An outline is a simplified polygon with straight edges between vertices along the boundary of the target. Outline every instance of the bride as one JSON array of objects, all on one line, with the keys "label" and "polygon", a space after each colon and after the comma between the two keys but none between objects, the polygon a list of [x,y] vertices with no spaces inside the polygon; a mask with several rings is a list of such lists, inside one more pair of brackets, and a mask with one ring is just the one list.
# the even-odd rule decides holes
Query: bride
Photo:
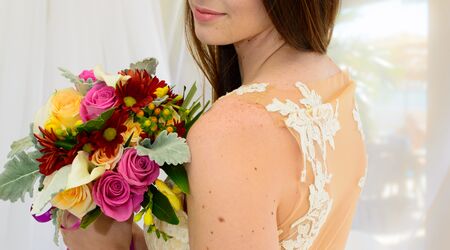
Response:
[{"label": "bride", "polygon": [[156,223],[175,237],[166,242],[152,234],[145,234],[131,219],[120,224],[102,216],[87,230],[62,230],[65,243],[71,249],[130,249],[130,244],[136,249],[192,249],[196,250],[255,249],[344,249],[357,203],[367,172],[367,159],[362,128],[355,96],[355,84],[346,70],[341,70],[326,54],[340,4],[339,0],[318,1],[302,0],[210,0],[187,0],[185,16],[186,36],[190,52],[215,91],[213,107],[203,114],[190,130],[187,139],[192,157],[187,169],[191,192],[186,198],[185,212],[179,214],[182,218],[180,225],[169,225],[155,219]]}]

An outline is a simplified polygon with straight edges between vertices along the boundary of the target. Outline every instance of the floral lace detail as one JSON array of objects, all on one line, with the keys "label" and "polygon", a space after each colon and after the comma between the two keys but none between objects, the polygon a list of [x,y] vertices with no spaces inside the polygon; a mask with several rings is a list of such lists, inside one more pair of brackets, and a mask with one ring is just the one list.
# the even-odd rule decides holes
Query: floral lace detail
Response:
[{"label": "floral lace detail", "polygon": [[238,95],[243,95],[244,93],[257,92],[264,92],[266,89],[268,85],[268,83],[251,83],[249,84],[241,85],[241,86],[234,90],[230,92],[228,92],[224,95],[218,98],[218,100],[232,93],[236,93]]},{"label": "floral lace detail", "polygon": [[[357,123],[358,129],[360,133],[363,140],[364,142],[365,140],[365,134],[363,128],[359,110],[358,103],[355,98],[355,101],[354,99],[355,106],[352,112],[353,113],[353,117],[356,123]],[[364,187],[366,179],[368,169],[367,168],[367,163],[366,165],[365,172],[363,176],[360,179],[358,183],[358,185],[361,189]],[[367,155],[366,156],[367,158]]]},{"label": "floral lace detail", "polygon": [[358,104],[355,99],[355,108],[353,110],[353,116],[354,120],[357,122],[359,133],[360,131],[363,140],[365,140],[365,135],[363,130],[362,123],[359,111]]},{"label": "floral lace detail", "polygon": [[362,189],[364,187],[367,175],[368,168],[366,166],[365,171],[365,172],[363,176],[359,179],[358,186]]},{"label": "floral lace detail", "polygon": [[[325,185],[331,181],[332,175],[328,173],[326,161],[327,154],[326,149],[326,143],[328,142],[332,149],[335,150],[334,140],[334,136],[340,128],[340,124],[338,120],[338,114],[339,100],[336,100],[336,110],[333,112],[333,106],[329,103],[322,103],[322,98],[313,90],[309,90],[307,86],[300,82],[296,82],[296,86],[300,91],[304,98],[299,101],[305,107],[302,108],[297,104],[288,99],[283,103],[275,97],[271,103],[265,106],[268,111],[277,111],[287,117],[284,121],[287,126],[297,131],[300,136],[301,146],[304,162],[304,167],[301,174],[301,181],[305,183],[306,175],[306,159],[310,163],[314,176],[314,183],[309,186],[309,208],[306,214],[292,224],[291,228],[297,227],[297,235],[296,239],[288,239],[280,242],[280,248],[288,250],[300,249],[303,250],[309,249],[315,240],[331,209],[333,202],[328,193],[325,189]],[[319,145],[322,158],[316,157],[315,143]]]}]

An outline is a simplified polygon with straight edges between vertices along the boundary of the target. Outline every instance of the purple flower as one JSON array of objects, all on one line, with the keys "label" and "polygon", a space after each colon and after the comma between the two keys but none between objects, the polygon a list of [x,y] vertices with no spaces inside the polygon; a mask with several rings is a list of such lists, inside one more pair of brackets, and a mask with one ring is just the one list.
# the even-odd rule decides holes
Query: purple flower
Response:
[{"label": "purple flower", "polygon": [[119,173],[111,171],[106,171],[95,183],[92,192],[94,201],[101,209],[104,214],[120,222],[125,221],[130,218],[133,212],[138,212],[140,208],[140,204],[143,200],[143,194],[140,195],[132,193],[129,185],[125,179]]},{"label": "purple flower", "polygon": [[92,119],[97,118],[100,114],[111,108],[117,104],[118,100],[117,96],[115,94],[115,87],[107,86],[105,82],[101,82],[95,84],[86,94],[81,103],[80,111],[80,115],[84,123],[85,122]]},{"label": "purple flower", "polygon": [[79,74],[79,78],[83,79],[86,82],[90,77],[94,83],[97,79],[96,78],[93,70],[84,70]]},{"label": "purple flower", "polygon": [[142,194],[146,192],[149,185],[153,183],[156,180],[160,173],[160,166],[156,162],[151,160],[148,156],[138,156],[136,148],[127,148],[124,152],[120,161],[119,161],[117,170],[124,178],[129,184],[131,188],[133,193]]}]

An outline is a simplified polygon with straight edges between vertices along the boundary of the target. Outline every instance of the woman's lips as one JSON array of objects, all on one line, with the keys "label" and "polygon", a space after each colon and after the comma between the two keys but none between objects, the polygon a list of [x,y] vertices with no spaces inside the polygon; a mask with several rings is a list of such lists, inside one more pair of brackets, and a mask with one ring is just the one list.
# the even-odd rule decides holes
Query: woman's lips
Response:
[{"label": "woman's lips", "polygon": [[194,17],[199,21],[204,22],[213,20],[225,15],[224,13],[220,13],[215,11],[203,8],[195,7],[194,12]]}]

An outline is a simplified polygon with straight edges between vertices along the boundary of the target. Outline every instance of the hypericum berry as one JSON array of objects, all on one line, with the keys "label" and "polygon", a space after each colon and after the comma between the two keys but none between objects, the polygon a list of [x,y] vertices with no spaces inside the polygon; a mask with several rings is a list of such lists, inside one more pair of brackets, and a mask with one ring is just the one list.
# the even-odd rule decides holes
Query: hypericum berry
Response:
[{"label": "hypericum berry", "polygon": [[151,125],[151,121],[148,119],[145,120],[143,125],[146,127],[149,127]]},{"label": "hypericum berry", "polygon": [[163,111],[163,115],[165,116],[169,116],[171,113],[172,112],[168,109],[166,107]]},{"label": "hypericum berry", "polygon": [[140,110],[135,114],[139,117],[143,117],[144,115],[144,111],[142,110]]}]

